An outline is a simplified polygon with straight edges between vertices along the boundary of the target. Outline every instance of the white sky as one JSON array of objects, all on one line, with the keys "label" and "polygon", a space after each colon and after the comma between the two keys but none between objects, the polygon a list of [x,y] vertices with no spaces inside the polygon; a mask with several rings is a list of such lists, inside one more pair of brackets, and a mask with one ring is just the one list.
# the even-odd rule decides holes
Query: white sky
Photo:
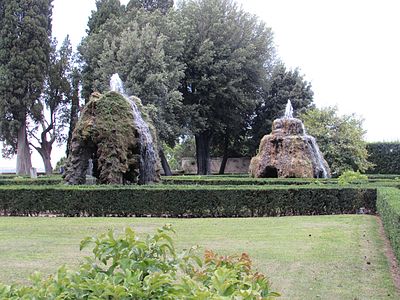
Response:
[{"label": "white sky", "polygon": [[[238,0],[245,10],[258,15],[273,30],[279,55],[285,64],[291,68],[299,67],[306,79],[311,82],[314,93],[314,101],[318,107],[337,105],[341,113],[355,113],[365,119],[364,127],[367,131],[366,140],[371,141],[393,141],[400,140],[400,129],[398,117],[400,109],[400,95],[398,89],[400,77],[400,41],[399,37],[400,21],[400,0]],[[95,0],[54,0],[53,21],[53,33],[61,42],[68,33],[75,47],[84,35],[88,18],[92,9],[95,9]],[[53,148],[53,166],[64,154],[64,149]],[[0,167],[15,167],[15,161],[0,158]],[[32,158],[34,167],[42,168],[42,161],[34,151]],[[122,4],[129,1],[121,0]]]}]

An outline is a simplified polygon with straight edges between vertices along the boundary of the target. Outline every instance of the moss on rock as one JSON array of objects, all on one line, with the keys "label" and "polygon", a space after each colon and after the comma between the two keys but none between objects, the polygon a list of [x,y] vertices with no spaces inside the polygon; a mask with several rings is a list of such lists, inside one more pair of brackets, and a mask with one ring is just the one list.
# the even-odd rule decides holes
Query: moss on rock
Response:
[{"label": "moss on rock", "polygon": [[80,118],[73,133],[69,156],[66,163],[65,179],[68,184],[81,184],[85,183],[86,172],[88,167],[88,160],[93,159],[93,175],[97,178],[99,183],[106,184],[137,183],[140,165],[139,131],[135,127],[133,120],[132,109],[129,102],[121,95],[115,92],[109,92],[103,95],[97,93],[93,93],[89,102],[82,111]]}]

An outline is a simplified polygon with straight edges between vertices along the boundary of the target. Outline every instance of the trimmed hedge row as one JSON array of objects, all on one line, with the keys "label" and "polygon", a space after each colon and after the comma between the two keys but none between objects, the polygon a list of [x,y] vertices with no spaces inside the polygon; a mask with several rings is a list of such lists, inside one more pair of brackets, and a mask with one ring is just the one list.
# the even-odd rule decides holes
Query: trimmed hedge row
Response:
[{"label": "trimmed hedge row", "polygon": [[400,174],[400,142],[394,142],[390,143],[371,143],[367,144],[367,150],[369,154],[368,160],[374,164],[376,164],[374,168],[368,171],[368,173],[377,174]]},{"label": "trimmed hedge row", "polygon": [[74,187],[37,187],[33,188],[28,187],[14,187],[0,188],[0,211],[6,215],[37,215],[43,213],[70,216],[158,216],[181,217],[249,217],[299,215],[311,215],[357,213],[361,208],[363,212],[376,213],[376,189],[370,188],[346,188],[330,187],[314,188],[296,187],[290,188],[284,187],[267,189],[248,186],[244,187],[179,187],[159,186],[155,188],[105,187],[78,188]]},{"label": "trimmed hedge row", "polygon": [[36,179],[26,178],[13,178],[1,179],[0,177],[0,185],[52,185],[63,184],[64,182],[62,178],[60,177],[50,177],[40,178],[40,177]]},{"label": "trimmed hedge row", "polygon": [[162,184],[183,185],[298,185],[321,184],[333,184],[337,183],[337,180],[325,179],[303,178],[302,179],[296,178],[261,178],[239,177],[220,177],[212,175],[210,176],[184,176],[162,177]]},{"label": "trimmed hedge row", "polygon": [[400,261],[400,190],[395,188],[381,188],[378,190],[377,203],[377,210],[380,215],[387,235],[391,243],[394,252],[398,260]]}]

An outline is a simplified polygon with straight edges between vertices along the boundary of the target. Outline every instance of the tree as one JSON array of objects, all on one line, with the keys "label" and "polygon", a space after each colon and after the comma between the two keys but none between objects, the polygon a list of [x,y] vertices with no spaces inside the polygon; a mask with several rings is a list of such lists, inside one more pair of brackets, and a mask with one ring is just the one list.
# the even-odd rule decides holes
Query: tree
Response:
[{"label": "tree", "polygon": [[66,155],[68,158],[69,150],[72,138],[72,134],[78,121],[78,119],[80,108],[80,93],[81,75],[80,71],[77,67],[73,67],[72,71],[69,77],[71,88],[70,100],[71,106],[69,120],[69,127],[66,151]]},{"label": "tree", "polygon": [[320,109],[316,108],[301,114],[300,117],[304,122],[307,133],[315,137],[320,149],[329,165],[333,176],[338,176],[348,170],[359,171],[363,172],[373,166],[367,159],[368,155],[366,147],[366,143],[363,138],[366,131],[362,128],[363,120],[354,115],[338,115],[337,107],[327,107]]},{"label": "tree", "polygon": [[69,111],[67,107],[70,101],[71,88],[69,80],[69,75],[71,68],[72,47],[68,35],[59,50],[57,50],[57,41],[53,40],[47,77],[45,84],[45,89],[42,98],[44,108],[40,119],[38,125],[30,131],[30,138],[37,142],[30,142],[31,146],[38,151],[43,160],[46,174],[51,174],[53,169],[51,163],[51,154],[54,141],[61,142],[65,140],[63,130],[69,122]]},{"label": "tree", "polygon": [[[90,65],[94,66],[91,70],[92,80],[87,76],[83,78],[85,86],[89,86],[100,91],[108,90],[110,77],[114,73],[118,73],[124,82],[128,94],[138,96],[142,101],[153,120],[160,140],[173,146],[182,129],[182,97],[178,89],[183,74],[184,64],[178,59],[183,50],[179,27],[175,20],[176,16],[174,10],[164,14],[160,10],[150,11],[142,8],[134,10],[128,10],[119,18],[111,18],[102,25],[100,31],[86,37],[79,48],[85,63],[85,68]],[[164,157],[162,152],[159,157]]]},{"label": "tree", "polygon": [[250,153],[250,155],[254,155],[263,136],[271,132],[273,121],[277,118],[283,116],[286,104],[290,100],[296,114],[300,114],[312,106],[313,94],[310,83],[304,80],[298,69],[291,70],[287,70],[283,63],[278,63],[274,68],[264,88],[262,100],[258,104],[250,124],[251,129],[249,133],[251,138],[247,140]]},{"label": "tree", "polygon": [[183,36],[185,48],[182,59],[186,64],[185,75],[181,84],[181,89],[184,99],[184,103],[191,115],[187,120],[187,125],[195,137],[198,174],[209,174],[209,159],[212,140],[218,133],[230,134],[226,129],[232,124],[244,125],[244,117],[255,108],[257,102],[260,98],[261,87],[266,76],[266,67],[273,58],[274,49],[271,30],[255,17],[238,8],[232,0],[204,0],[194,1],[190,0],[181,2],[180,10],[182,21],[181,27],[186,31]]},{"label": "tree", "polygon": [[159,10],[164,14],[170,9],[172,8],[174,4],[174,0],[132,0],[128,2],[127,8],[128,10],[144,8],[147,11],[152,12],[158,9]]},{"label": "tree", "polygon": [[39,0],[35,1],[27,0],[3,0],[0,5],[0,115],[0,140],[6,144],[2,155],[10,156],[17,153],[17,163],[16,170],[18,175],[29,174],[31,166],[30,151],[27,133],[28,120],[38,121],[41,117],[42,106],[39,99],[42,91],[49,58],[51,29],[52,0]]},{"label": "tree", "polygon": [[93,11],[89,19],[88,24],[87,36],[82,41],[78,47],[78,51],[82,62],[82,96],[87,103],[92,92],[99,90],[98,84],[99,84],[95,73],[97,68],[99,68],[99,55],[103,52],[104,42],[111,40],[115,37],[120,35],[120,33],[123,29],[122,25],[117,27],[116,20],[120,19],[124,11],[124,7],[121,5],[119,0],[96,0],[96,7],[97,9]]}]

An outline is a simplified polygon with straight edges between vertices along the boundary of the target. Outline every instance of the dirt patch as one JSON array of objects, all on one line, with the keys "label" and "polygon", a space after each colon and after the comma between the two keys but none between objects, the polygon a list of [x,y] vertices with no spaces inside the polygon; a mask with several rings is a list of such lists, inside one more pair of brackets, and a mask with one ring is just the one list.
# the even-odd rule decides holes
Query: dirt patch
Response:
[{"label": "dirt patch", "polygon": [[385,255],[387,256],[390,267],[391,274],[396,288],[398,293],[400,293],[400,270],[398,262],[392,248],[390,244],[390,242],[385,233],[382,221],[380,217],[376,217],[379,225],[379,233],[382,237],[384,241],[384,245]]}]

